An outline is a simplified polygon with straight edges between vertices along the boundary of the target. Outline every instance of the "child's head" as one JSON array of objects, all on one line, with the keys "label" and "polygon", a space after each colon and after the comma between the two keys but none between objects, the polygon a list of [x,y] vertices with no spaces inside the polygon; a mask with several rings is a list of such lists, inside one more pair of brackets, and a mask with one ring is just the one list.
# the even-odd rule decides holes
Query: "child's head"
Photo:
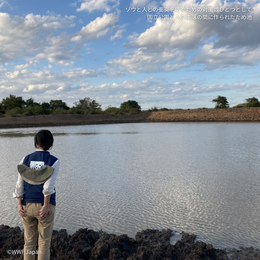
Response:
[{"label": "child's head", "polygon": [[50,149],[52,146],[54,141],[52,133],[48,130],[41,130],[35,135],[34,140],[34,144],[36,148],[40,147],[41,148],[45,151]]}]

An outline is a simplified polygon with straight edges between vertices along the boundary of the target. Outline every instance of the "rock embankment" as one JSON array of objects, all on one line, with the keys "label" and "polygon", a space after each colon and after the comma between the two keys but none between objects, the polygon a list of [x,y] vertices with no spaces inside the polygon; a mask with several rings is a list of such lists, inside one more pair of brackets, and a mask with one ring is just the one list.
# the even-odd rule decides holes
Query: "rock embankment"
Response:
[{"label": "rock embankment", "polygon": [[[201,260],[199,259],[212,260],[245,259],[249,260],[260,259],[260,252],[252,248],[242,248],[239,250],[233,249],[230,253],[226,250],[216,249],[210,244],[199,241],[195,242],[196,236],[192,234],[183,233],[181,240],[177,241],[174,245],[170,244],[170,237],[174,235],[173,231],[169,229],[161,231],[148,229],[137,233],[134,240],[126,235],[122,235],[118,236],[101,231],[97,232],[86,228],[80,229],[72,235],[68,235],[65,229],[57,231],[53,231],[53,235],[51,243],[51,259],[67,260],[76,259],[84,259],[131,260],[161,260],[159,259],[168,260],[172,259],[179,260]],[[5,225],[0,225],[0,259],[23,259],[23,255],[17,250],[22,250],[24,242],[23,235],[19,227],[12,228]]]},{"label": "rock embankment", "polygon": [[77,115],[73,114],[51,115],[43,115],[23,117],[0,117],[0,128],[10,128],[33,127],[63,126],[74,125],[103,124],[128,123],[155,122],[260,122],[260,108],[231,108],[229,109],[206,109],[184,110],[163,111],[151,112],[144,112],[133,115],[119,115],[89,114]]},{"label": "rock embankment", "polygon": [[244,122],[255,122],[260,121],[260,108],[255,108],[240,108],[218,109],[204,109],[184,110],[164,111],[152,112],[146,119],[152,121],[167,122]]}]

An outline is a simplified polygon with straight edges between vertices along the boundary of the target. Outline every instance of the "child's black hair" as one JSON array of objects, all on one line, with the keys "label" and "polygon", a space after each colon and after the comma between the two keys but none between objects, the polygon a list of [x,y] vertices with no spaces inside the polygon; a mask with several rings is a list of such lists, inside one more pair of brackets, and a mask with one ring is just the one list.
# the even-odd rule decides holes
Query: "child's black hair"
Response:
[{"label": "child's black hair", "polygon": [[45,151],[50,149],[52,146],[54,141],[52,133],[48,130],[41,130],[35,135],[34,140],[34,144],[37,149],[37,144]]}]

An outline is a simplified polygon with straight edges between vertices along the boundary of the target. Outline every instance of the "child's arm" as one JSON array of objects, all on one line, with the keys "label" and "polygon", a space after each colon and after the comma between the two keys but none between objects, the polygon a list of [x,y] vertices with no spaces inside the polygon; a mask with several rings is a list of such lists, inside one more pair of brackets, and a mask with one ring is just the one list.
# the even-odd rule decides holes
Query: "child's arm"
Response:
[{"label": "child's arm", "polygon": [[44,204],[40,210],[39,212],[40,216],[44,218],[45,217],[50,214],[50,210],[49,205],[51,195],[47,195],[49,196],[44,197]]},{"label": "child's arm", "polygon": [[[13,193],[13,197],[16,198],[17,198],[18,211],[20,215],[20,216],[24,217],[26,216],[25,211],[23,208],[22,203],[23,196],[24,192],[24,182],[19,173],[18,174],[18,178],[16,184],[15,192]],[[23,164],[23,162],[24,158],[23,158],[19,164]]]},{"label": "child's arm", "polygon": [[58,159],[51,167],[55,168],[52,174],[46,182],[44,183],[43,190],[44,197],[45,197],[54,193],[55,193],[55,186],[57,178],[57,176],[59,171],[60,163]]},{"label": "child's arm", "polygon": [[60,164],[59,160],[58,160],[51,166],[55,169],[49,179],[45,182],[43,188],[44,200],[44,204],[39,212],[41,217],[45,217],[50,214],[50,210],[49,205],[51,194],[55,193],[55,185],[57,178],[58,173]]},{"label": "child's arm", "polygon": [[25,210],[23,209],[22,202],[22,197],[18,197],[17,201],[18,209],[19,214],[23,217],[26,217]]},{"label": "child's arm", "polygon": [[[16,184],[15,192],[13,193],[13,197],[16,198],[22,197],[20,198],[22,199],[24,192],[24,182],[22,178],[18,172],[18,178]],[[19,165],[23,164],[23,162],[24,158],[20,161]]]}]

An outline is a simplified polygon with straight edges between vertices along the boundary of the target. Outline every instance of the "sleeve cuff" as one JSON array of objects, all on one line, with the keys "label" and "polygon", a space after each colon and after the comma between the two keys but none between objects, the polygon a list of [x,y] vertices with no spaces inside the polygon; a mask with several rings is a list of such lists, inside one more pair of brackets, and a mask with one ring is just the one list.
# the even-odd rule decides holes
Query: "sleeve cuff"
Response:
[{"label": "sleeve cuff", "polygon": [[45,197],[46,197],[54,193],[55,193],[55,191],[51,192],[49,192],[45,190],[42,191],[42,192],[44,196]]},{"label": "sleeve cuff", "polygon": [[13,194],[13,198],[18,198],[23,196],[23,193],[22,195],[18,195],[18,194],[14,192]]}]

